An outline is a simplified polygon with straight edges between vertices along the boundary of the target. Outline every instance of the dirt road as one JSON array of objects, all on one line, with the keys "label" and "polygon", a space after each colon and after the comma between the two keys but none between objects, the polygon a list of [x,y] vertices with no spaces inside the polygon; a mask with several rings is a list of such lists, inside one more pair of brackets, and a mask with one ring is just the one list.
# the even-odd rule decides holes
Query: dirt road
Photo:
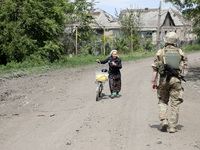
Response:
[{"label": "dirt road", "polygon": [[124,62],[122,70],[122,89],[120,98],[110,99],[109,94],[108,82],[106,85],[104,91],[105,96],[101,101],[95,102],[95,94],[96,86],[94,82],[95,73],[98,69],[99,65],[72,69],[68,69],[36,75],[9,80],[5,79],[0,79],[0,150],[158,150],[162,149],[169,150],[196,150],[200,149],[200,118],[200,98],[200,53],[187,54],[190,62],[189,72],[186,78],[187,82],[183,84],[185,91],[184,103],[180,107],[180,117],[178,126],[179,132],[174,134],[159,131],[160,123],[158,119],[157,98],[156,93],[151,91],[151,84],[152,70],[150,66],[153,60],[153,58],[132,62]]}]

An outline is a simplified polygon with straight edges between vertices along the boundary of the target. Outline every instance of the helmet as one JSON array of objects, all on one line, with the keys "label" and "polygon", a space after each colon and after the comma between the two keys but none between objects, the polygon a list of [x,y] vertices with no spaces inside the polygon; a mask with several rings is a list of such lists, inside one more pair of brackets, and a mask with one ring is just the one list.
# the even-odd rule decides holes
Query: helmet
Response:
[{"label": "helmet", "polygon": [[168,34],[167,32],[165,39],[165,43],[173,44],[177,44],[178,37],[176,33],[174,32],[169,32]]}]

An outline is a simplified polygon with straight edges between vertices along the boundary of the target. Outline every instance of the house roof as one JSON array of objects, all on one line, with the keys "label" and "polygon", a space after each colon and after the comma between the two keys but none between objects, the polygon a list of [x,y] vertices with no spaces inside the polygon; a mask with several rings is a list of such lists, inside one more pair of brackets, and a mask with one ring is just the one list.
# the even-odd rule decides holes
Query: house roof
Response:
[{"label": "house roof", "polygon": [[[156,29],[158,25],[158,17],[159,9],[132,9],[130,10],[122,10],[120,14],[120,15],[124,15],[128,13],[128,11],[132,11],[134,12],[141,11],[141,22],[143,23],[143,27],[142,30],[156,30]],[[166,8],[168,9],[161,9],[160,27],[163,26],[164,23],[167,15],[171,15],[170,16],[175,26],[191,26],[191,24],[183,18],[181,14],[180,14],[176,11],[170,8]]]},{"label": "house roof", "polygon": [[105,27],[108,28],[119,28],[120,25],[119,24],[116,18],[115,18],[111,15],[103,10],[99,8],[95,8],[97,9],[92,9],[90,10],[90,14],[91,14],[95,21],[96,22],[91,25],[93,25],[104,26],[111,26],[109,27]]},{"label": "house roof", "polygon": [[[105,25],[106,29],[118,29],[120,28],[120,24],[118,20],[108,13],[103,10],[99,8],[95,8],[97,9],[92,9],[88,10],[91,15],[94,19],[94,23],[91,23],[92,28],[99,28],[99,26],[103,28]],[[153,31],[157,30],[158,19],[158,15],[159,9],[155,8],[157,9],[136,9],[122,10],[119,15],[123,15],[128,14],[128,11],[132,11],[136,13],[137,11],[141,11],[141,21],[143,25],[144,26],[140,29],[143,31]],[[165,9],[161,9],[161,15],[160,22],[160,26],[164,26],[162,25],[166,22],[165,21],[168,14],[172,22],[172,25],[175,25],[176,27],[187,26],[191,27],[191,23],[187,21],[183,18],[181,14],[177,13],[179,12],[169,8]]]},{"label": "house roof", "polygon": [[168,8],[170,9],[168,9],[170,13],[172,18],[174,21],[176,26],[185,26],[183,25],[188,26],[192,26],[192,21],[189,21],[183,18],[183,17],[179,12],[174,10],[175,9]]}]

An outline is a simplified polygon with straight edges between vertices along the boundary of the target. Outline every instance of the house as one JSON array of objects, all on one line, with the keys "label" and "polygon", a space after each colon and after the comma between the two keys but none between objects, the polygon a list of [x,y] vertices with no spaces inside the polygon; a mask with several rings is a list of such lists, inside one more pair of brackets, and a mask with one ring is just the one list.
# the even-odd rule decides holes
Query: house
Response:
[{"label": "house", "polygon": [[[161,11],[160,20],[160,24],[159,29],[160,27],[159,40],[160,44],[164,44],[164,40],[165,36],[167,33],[172,31],[176,32],[179,37],[178,47],[179,46],[184,46],[188,44],[194,44],[196,40],[197,37],[191,32],[193,31],[192,26],[192,22],[185,20],[179,12],[174,10],[170,8],[166,9],[162,9]],[[95,44],[101,43],[102,45],[101,37],[103,36],[112,38],[120,34],[121,28],[120,22],[110,14],[99,8],[94,9],[93,7],[92,9],[88,10],[88,11],[93,19],[93,23],[87,24],[97,31],[97,35],[99,40],[96,41]],[[156,44],[157,42],[158,17],[159,13],[159,9],[151,9],[145,8],[147,9],[138,9],[122,10],[120,13],[121,16],[126,15],[131,11],[136,12],[140,11],[140,19],[142,23],[141,27],[140,28],[139,26],[141,35],[145,38],[151,38],[152,40],[152,44]],[[76,41],[72,38],[70,33],[75,33],[77,30],[77,26],[79,26],[81,22],[73,22],[73,24],[69,24],[67,28],[65,29],[66,35],[65,41],[68,41],[67,40],[73,44],[77,52],[77,48],[81,50],[81,45]],[[101,51],[103,48],[105,52],[106,43],[104,43],[102,47],[101,45]],[[77,37],[78,31],[76,34],[76,39]]]},{"label": "house", "polygon": [[[94,23],[92,23],[88,24],[88,25],[97,31],[97,35],[99,39],[100,39],[103,34],[104,36],[104,28],[105,30],[105,36],[113,37],[111,36],[119,34],[120,26],[120,22],[119,24],[118,20],[108,13],[103,10],[99,8],[92,8],[88,10],[87,9],[88,13],[92,16],[87,16],[92,18]],[[81,26],[81,22],[76,20],[77,21],[71,21],[66,24],[65,33],[75,33],[76,31],[76,26]],[[74,13],[73,16],[76,16]]]},{"label": "house", "polygon": [[[163,9],[161,10],[160,23],[160,34],[159,32],[160,39],[160,43],[164,43],[164,39],[166,34],[169,32],[173,31],[176,32],[179,37],[179,46],[186,45],[190,42],[190,43],[194,43],[196,39],[196,37],[193,33],[192,35],[192,22],[190,22],[184,19],[181,14],[180,14],[176,11],[170,8],[166,8],[168,9]],[[122,10],[120,14],[121,15],[127,15],[129,11],[138,12],[136,11],[141,11],[141,21],[143,24],[143,26],[141,28],[141,33],[143,37],[148,38],[152,38],[152,44],[156,44],[157,34],[158,21],[159,9],[151,9],[145,8],[147,9],[140,9]]]},{"label": "house", "polygon": [[104,34],[104,27],[105,29],[105,36],[111,36],[115,35],[119,33],[120,25],[116,18],[115,18],[111,15],[103,10],[99,8],[95,8],[97,9],[91,9],[89,12],[94,19],[94,21],[95,23],[90,24],[92,28],[96,29],[98,33],[98,35],[99,37]]}]

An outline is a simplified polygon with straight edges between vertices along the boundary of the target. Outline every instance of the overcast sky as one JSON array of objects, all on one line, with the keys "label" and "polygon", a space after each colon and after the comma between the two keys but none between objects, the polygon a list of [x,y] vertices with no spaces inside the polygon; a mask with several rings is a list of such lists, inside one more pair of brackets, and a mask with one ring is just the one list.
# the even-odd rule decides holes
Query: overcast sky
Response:
[{"label": "overcast sky", "polygon": [[[134,8],[132,9],[140,8],[144,9],[145,8],[159,8],[159,4],[160,0],[96,0],[98,3],[93,7],[96,8],[100,8],[107,12],[115,17],[115,10],[116,8],[119,14],[120,10],[126,9],[129,8]],[[163,0],[161,0],[161,8],[170,8],[168,7],[175,8],[170,4],[172,3],[164,3]]]}]

